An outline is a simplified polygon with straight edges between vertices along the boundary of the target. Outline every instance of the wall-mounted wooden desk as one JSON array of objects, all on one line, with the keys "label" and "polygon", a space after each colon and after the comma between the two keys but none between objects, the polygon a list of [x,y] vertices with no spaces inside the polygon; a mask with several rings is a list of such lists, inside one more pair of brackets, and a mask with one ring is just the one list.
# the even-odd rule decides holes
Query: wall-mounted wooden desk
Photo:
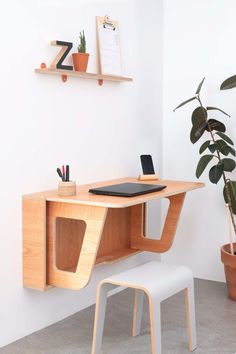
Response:
[{"label": "wall-mounted wooden desk", "polygon": [[[87,192],[91,187],[127,182],[139,182],[134,178],[123,178],[123,179],[108,181],[77,187],[77,195],[72,197],[59,197],[56,190],[23,196],[23,278],[24,286],[40,290],[46,290],[48,286],[54,286],[78,290],[86,286],[90,279],[93,268],[97,264],[112,262],[142,251],[148,251],[161,253],[167,251],[172,245],[176,229],[186,192],[202,187],[203,183],[160,180],[146,183],[167,185],[167,188],[161,191],[130,198],[93,195]],[[145,202],[160,198],[168,198],[170,203],[160,240],[149,239],[144,233],[145,227]]]}]

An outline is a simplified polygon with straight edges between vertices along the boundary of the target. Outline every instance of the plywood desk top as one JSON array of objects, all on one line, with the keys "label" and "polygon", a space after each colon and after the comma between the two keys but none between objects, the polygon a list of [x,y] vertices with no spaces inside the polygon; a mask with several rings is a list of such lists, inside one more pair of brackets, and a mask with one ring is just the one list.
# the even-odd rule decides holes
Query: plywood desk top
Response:
[{"label": "plywood desk top", "polygon": [[[76,196],[68,197],[62,197],[57,195],[57,190],[48,191],[44,192],[25,195],[24,198],[40,199],[44,199],[47,201],[68,203],[84,205],[97,206],[112,208],[123,208],[139,204],[148,202],[150,200],[169,197],[170,196],[179,194],[203,187],[205,183],[193,182],[174,181],[168,180],[164,180],[140,182],[135,178],[127,177],[125,178],[117,179],[94,183],[85,185],[81,185],[77,186],[77,192]],[[134,197],[121,197],[113,196],[97,195],[89,193],[88,190],[95,187],[100,187],[115,184],[124,183],[126,182],[164,185],[168,186],[164,190]]]}]

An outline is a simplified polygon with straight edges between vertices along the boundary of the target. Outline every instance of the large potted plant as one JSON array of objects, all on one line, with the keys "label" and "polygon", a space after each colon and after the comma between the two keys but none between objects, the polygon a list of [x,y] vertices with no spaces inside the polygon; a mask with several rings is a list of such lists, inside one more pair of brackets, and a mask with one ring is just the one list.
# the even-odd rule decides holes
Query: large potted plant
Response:
[{"label": "large potted plant", "polygon": [[236,214],[236,181],[231,180],[230,175],[236,166],[235,160],[230,155],[234,157],[236,155],[233,142],[230,137],[226,133],[226,128],[224,124],[218,120],[209,117],[214,111],[218,111],[227,116],[230,117],[226,112],[219,108],[210,106],[203,106],[200,94],[205,78],[204,78],[199,85],[194,96],[178,105],[175,110],[193,101],[197,102],[198,106],[193,110],[191,118],[192,122],[192,128],[190,134],[190,140],[194,145],[203,136],[205,140],[200,147],[199,152],[201,156],[196,169],[196,177],[199,178],[210,163],[209,176],[210,182],[216,184],[221,180],[223,181],[223,194],[227,211],[229,227],[229,244],[223,245],[221,248],[221,257],[223,264],[224,262],[226,279],[229,297],[236,301],[236,243],[233,244],[232,233],[236,234],[236,226],[234,218],[234,214]]},{"label": "large potted plant", "polygon": [[89,54],[87,53],[86,52],[86,40],[84,32],[84,30],[81,32],[80,33],[79,38],[80,42],[78,47],[78,51],[77,53],[73,53],[72,56],[74,68],[75,71],[86,72],[89,58]]}]

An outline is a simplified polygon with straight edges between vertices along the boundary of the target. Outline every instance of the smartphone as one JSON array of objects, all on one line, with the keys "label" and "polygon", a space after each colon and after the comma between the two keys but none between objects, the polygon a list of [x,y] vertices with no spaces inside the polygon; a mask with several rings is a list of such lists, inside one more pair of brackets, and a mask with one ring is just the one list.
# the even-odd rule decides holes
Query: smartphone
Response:
[{"label": "smartphone", "polygon": [[143,173],[144,175],[149,174],[155,174],[152,158],[152,156],[150,155],[142,155],[140,156],[141,162]]}]

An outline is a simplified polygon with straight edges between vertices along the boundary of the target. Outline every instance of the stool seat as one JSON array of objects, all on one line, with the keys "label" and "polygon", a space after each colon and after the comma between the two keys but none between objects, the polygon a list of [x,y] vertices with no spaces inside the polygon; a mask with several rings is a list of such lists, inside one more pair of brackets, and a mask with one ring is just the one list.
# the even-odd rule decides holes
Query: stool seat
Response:
[{"label": "stool seat", "polygon": [[160,305],[163,300],[185,289],[187,322],[188,326],[189,346],[190,352],[196,348],[196,332],[195,315],[194,292],[193,275],[190,269],[184,266],[172,265],[155,261],[151,261],[114,275],[102,280],[99,285],[97,291],[97,295],[95,316],[92,354],[99,354],[101,349],[107,298],[108,292],[116,287],[123,286],[135,289],[133,325],[133,336],[140,335],[144,293],[147,294],[149,302],[150,322],[152,345],[152,354],[161,354],[161,312]]},{"label": "stool seat", "polygon": [[140,289],[144,291],[149,295],[155,296],[155,295],[160,297],[160,301],[169,297],[186,288],[186,283],[192,279],[193,275],[190,269],[184,266],[173,265],[155,261],[152,261],[114,275],[101,281],[101,283],[108,283],[120,286],[125,286],[133,288]]}]

